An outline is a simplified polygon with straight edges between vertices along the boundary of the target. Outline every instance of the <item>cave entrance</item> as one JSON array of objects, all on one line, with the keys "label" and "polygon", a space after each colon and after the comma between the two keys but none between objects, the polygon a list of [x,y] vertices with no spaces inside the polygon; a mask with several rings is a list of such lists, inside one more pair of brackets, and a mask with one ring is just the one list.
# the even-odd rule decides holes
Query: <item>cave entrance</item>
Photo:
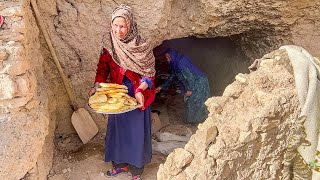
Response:
[{"label": "cave entrance", "polygon": [[[229,37],[203,38],[189,37],[184,38],[164,40],[163,43],[154,49],[154,53],[156,60],[156,73],[155,84],[157,88],[160,85],[167,79],[170,74],[169,64],[166,60],[164,53],[168,48],[172,48],[184,55],[190,58],[193,64],[200,68],[207,76],[209,81],[210,93],[211,96],[221,96],[226,86],[234,81],[234,77],[239,73],[244,73],[248,72],[248,68],[250,61],[236,41]],[[160,116],[162,127],[172,125],[186,125],[185,120],[185,111],[183,99],[183,95],[179,93],[179,88],[178,83],[173,83],[167,91],[158,93],[152,107],[154,113],[156,110],[160,111]],[[188,127],[196,127],[192,125]]]}]

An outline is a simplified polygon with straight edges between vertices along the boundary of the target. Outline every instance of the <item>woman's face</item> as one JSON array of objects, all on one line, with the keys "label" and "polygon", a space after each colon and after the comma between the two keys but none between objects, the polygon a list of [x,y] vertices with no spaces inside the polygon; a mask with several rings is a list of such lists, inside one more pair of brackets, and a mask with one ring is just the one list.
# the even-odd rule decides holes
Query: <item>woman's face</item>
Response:
[{"label": "woman's face", "polygon": [[117,17],[113,20],[112,25],[112,29],[113,33],[118,39],[123,40],[126,36],[128,32],[128,28],[126,22],[126,20],[122,17]]},{"label": "woman's face", "polygon": [[165,55],[167,62],[170,62],[171,58],[169,54],[167,52]]}]

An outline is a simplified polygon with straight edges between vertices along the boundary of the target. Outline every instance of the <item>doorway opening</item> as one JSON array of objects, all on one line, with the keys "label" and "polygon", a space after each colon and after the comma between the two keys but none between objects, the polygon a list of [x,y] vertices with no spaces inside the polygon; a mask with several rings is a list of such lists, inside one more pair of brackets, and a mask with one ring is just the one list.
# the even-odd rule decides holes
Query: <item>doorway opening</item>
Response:
[{"label": "doorway opening", "polygon": [[234,81],[234,77],[239,73],[243,73],[248,72],[248,68],[250,61],[249,59],[242,50],[240,46],[228,37],[205,38],[187,37],[188,38],[183,38],[167,40],[165,41],[154,49],[154,53],[156,60],[156,66],[157,72],[156,76],[162,75],[163,71],[168,71],[167,65],[165,60],[164,53],[167,48],[173,48],[191,59],[192,63],[199,67],[203,72],[205,72],[209,80],[210,86],[211,96],[221,96],[226,86],[230,84]]},{"label": "doorway opening", "polygon": [[[162,44],[153,49],[156,60],[156,65],[155,86],[158,87],[162,84],[169,78],[171,71],[170,66],[165,56],[165,53],[168,48],[172,48],[176,50],[181,54],[188,57],[195,66],[205,73],[209,81],[210,97],[222,95],[225,88],[234,81],[234,77],[239,73],[247,73],[250,61],[239,45],[229,37],[206,38],[186,37],[187,38],[172,39],[164,41]],[[155,100],[151,107],[153,113],[159,113],[159,122],[153,122],[158,124],[155,140],[159,143],[161,142],[161,134],[166,133],[173,134],[171,138],[177,138],[176,135],[181,137],[179,138],[189,137],[197,130],[197,124],[191,124],[186,122],[186,104],[184,100],[184,95],[180,89],[181,83],[176,81],[166,90],[162,90],[157,93]],[[174,145],[170,144],[166,144],[165,147],[169,148]],[[179,144],[183,147],[185,144]],[[170,143],[174,143],[172,139]],[[158,150],[162,152],[166,150]],[[181,142],[178,139],[177,142]]]}]

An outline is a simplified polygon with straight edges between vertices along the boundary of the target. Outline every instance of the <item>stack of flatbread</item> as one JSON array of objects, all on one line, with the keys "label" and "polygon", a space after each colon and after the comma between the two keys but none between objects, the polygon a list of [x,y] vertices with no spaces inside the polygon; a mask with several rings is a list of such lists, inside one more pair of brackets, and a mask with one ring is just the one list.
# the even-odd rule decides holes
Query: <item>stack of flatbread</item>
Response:
[{"label": "stack of flatbread", "polygon": [[97,88],[95,94],[89,98],[89,103],[90,107],[98,112],[107,113],[118,113],[125,112],[136,107],[138,103],[137,103],[136,99],[128,95],[128,90],[126,86],[117,84],[109,83],[100,83],[100,88]]}]

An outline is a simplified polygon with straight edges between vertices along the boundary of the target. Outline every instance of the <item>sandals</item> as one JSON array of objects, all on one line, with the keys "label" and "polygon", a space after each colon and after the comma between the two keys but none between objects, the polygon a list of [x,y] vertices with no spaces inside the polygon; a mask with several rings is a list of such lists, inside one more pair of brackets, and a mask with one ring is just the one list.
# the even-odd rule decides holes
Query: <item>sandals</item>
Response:
[{"label": "sandals", "polygon": [[105,173],[107,176],[115,176],[120,173],[124,172],[128,172],[129,170],[128,166],[121,168],[113,168],[109,170]]},{"label": "sandals", "polygon": [[[120,168],[113,168],[109,170],[105,173],[107,176],[115,176],[119,174],[119,173],[128,172],[129,172],[129,169],[127,165],[126,167]],[[134,175],[136,176],[132,176],[132,180],[142,180],[141,176],[139,175]]]},{"label": "sandals", "polygon": [[132,180],[142,180],[140,175],[135,175],[137,176],[132,176]]}]

